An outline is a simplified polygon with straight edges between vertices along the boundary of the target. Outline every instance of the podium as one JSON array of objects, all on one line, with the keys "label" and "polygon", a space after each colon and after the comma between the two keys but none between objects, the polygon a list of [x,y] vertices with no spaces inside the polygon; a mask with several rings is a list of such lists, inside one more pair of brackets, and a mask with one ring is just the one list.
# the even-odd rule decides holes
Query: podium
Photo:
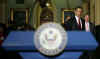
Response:
[{"label": "podium", "polygon": [[[4,50],[9,51],[18,51],[18,52],[21,56],[23,59],[34,59],[32,58],[39,59],[49,59],[49,58],[51,59],[51,57],[46,57],[38,52],[34,45],[34,31],[12,31],[8,36],[4,42],[3,41],[2,48],[3,46]],[[54,59],[79,59],[80,55],[82,55],[85,50],[90,51],[95,50],[98,45],[95,39],[90,32],[84,32],[78,31],[80,32],[76,31],[68,31],[66,32],[68,36],[68,40],[65,50],[64,48],[64,52],[60,55],[53,58]]]}]

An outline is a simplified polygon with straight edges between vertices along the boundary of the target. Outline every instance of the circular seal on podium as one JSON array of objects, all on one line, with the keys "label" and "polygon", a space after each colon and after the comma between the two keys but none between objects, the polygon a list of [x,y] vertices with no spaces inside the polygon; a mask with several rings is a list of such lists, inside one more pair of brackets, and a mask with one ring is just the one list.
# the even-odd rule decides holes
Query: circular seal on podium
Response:
[{"label": "circular seal on podium", "polygon": [[49,22],[51,23],[46,23],[41,25],[37,30],[35,33],[34,38],[34,42],[35,46],[39,52],[47,56],[54,56],[61,53],[63,51],[67,44],[67,34],[63,27],[59,24],[55,23],[53,23]]}]

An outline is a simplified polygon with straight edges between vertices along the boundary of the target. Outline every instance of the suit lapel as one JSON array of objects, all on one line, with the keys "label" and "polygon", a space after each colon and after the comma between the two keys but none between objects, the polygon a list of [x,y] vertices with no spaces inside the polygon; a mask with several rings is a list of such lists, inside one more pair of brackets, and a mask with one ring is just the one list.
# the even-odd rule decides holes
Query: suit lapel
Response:
[{"label": "suit lapel", "polygon": [[85,30],[85,22],[81,17],[82,25],[82,30]]},{"label": "suit lapel", "polygon": [[75,17],[74,17],[72,25],[73,25],[73,28],[77,30],[78,29],[78,25]]}]

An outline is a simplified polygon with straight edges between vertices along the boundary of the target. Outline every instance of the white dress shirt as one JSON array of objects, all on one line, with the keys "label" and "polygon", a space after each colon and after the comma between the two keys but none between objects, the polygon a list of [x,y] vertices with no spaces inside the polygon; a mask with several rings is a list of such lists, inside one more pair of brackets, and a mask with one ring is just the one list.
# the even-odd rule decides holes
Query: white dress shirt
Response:
[{"label": "white dress shirt", "polygon": [[[77,23],[78,25],[79,23],[78,16],[75,16]],[[82,22],[80,18],[81,29],[82,27]]]},{"label": "white dress shirt", "polygon": [[89,32],[90,30],[90,26],[89,22],[85,22],[85,28],[86,32]]}]

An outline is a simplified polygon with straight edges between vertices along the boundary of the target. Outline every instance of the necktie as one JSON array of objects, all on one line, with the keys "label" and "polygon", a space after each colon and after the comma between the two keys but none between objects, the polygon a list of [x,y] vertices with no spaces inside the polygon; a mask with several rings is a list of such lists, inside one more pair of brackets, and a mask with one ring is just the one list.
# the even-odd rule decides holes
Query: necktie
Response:
[{"label": "necktie", "polygon": [[81,31],[81,25],[80,18],[78,18],[78,27]]}]

